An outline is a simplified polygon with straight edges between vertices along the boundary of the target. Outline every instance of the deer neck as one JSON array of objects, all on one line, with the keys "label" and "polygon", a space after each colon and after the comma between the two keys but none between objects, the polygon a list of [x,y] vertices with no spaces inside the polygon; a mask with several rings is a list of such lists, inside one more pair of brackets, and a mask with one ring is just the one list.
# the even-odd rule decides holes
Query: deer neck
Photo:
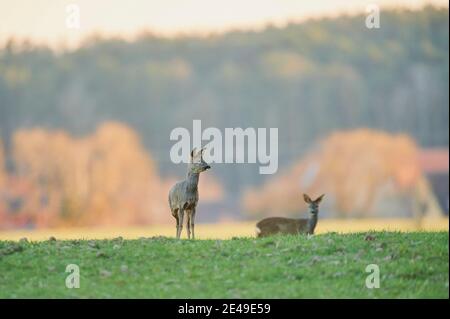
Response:
[{"label": "deer neck", "polygon": [[308,232],[309,234],[313,234],[316,226],[317,224],[318,219],[318,215],[317,213],[315,214],[310,214],[310,218],[308,220],[307,226]]},{"label": "deer neck", "polygon": [[186,180],[187,182],[187,188],[190,190],[196,190],[198,186],[199,178],[199,173],[189,172],[188,172]]}]

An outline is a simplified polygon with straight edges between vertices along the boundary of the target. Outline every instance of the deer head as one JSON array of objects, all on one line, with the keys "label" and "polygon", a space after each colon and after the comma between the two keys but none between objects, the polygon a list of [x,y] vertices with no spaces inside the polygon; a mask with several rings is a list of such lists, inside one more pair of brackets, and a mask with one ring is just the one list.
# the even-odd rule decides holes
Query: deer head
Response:
[{"label": "deer head", "polygon": [[200,173],[206,170],[211,168],[209,164],[206,163],[203,159],[203,153],[205,149],[206,148],[203,148],[199,151],[197,153],[195,148],[191,151],[190,158],[190,162],[188,167],[188,171],[192,173]]},{"label": "deer head", "polygon": [[323,198],[325,194],[323,194],[314,200],[311,199],[307,194],[303,194],[304,201],[309,205],[309,209],[311,214],[316,215],[318,214],[318,209],[319,205]]}]

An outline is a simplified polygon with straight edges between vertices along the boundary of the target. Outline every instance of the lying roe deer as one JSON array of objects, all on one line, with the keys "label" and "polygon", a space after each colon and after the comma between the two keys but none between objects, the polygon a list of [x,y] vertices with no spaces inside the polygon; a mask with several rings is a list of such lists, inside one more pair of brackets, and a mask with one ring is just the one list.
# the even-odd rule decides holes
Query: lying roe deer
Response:
[{"label": "lying roe deer", "polygon": [[186,179],[175,184],[171,189],[169,193],[169,204],[172,214],[176,220],[176,237],[180,238],[183,226],[184,214],[186,211],[187,219],[187,233],[189,240],[191,236],[191,228],[192,230],[192,238],[195,239],[194,224],[196,208],[199,198],[198,188],[199,176],[201,172],[211,168],[203,159],[203,149],[196,153],[195,149],[191,151],[190,158],[190,162],[188,166],[188,170]]},{"label": "lying roe deer", "polygon": [[303,196],[305,201],[309,206],[310,215],[309,219],[297,219],[278,217],[272,217],[264,219],[260,221],[256,224],[256,233],[257,237],[263,237],[278,234],[307,234],[311,235],[313,234],[318,221],[318,210],[319,204],[324,196],[324,194],[312,201],[308,195],[304,194]]}]

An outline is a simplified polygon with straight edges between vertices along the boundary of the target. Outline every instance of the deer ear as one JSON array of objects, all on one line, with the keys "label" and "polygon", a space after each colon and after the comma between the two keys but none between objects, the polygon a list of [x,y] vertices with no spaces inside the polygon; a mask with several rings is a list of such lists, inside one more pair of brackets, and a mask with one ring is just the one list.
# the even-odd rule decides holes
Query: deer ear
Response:
[{"label": "deer ear", "polygon": [[321,196],[317,198],[314,202],[318,204],[320,203],[325,195],[326,194],[322,194]]},{"label": "deer ear", "polygon": [[303,194],[304,201],[307,203],[311,203],[312,201],[310,197],[306,194]]},{"label": "deer ear", "polygon": [[195,152],[196,148],[195,148],[193,150],[192,148],[190,155],[192,160],[194,158],[195,154]]},{"label": "deer ear", "polygon": [[202,147],[204,148],[201,148],[200,153],[202,157],[203,155],[204,150],[205,152],[206,147]]}]

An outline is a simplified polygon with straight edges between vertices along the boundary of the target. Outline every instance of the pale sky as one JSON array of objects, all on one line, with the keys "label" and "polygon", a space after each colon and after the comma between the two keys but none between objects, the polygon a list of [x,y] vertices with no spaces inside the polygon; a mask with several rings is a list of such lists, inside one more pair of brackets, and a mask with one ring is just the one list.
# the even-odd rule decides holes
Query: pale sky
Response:
[{"label": "pale sky", "polygon": [[[448,7],[448,0],[283,0],[0,0],[0,44],[12,37],[20,39],[27,38],[40,43],[44,43],[54,46],[76,46],[79,40],[95,32],[106,36],[117,35],[128,38],[143,30],[148,30],[158,34],[170,36],[186,33],[207,34],[213,32],[221,32],[231,29],[251,29],[260,28],[269,23],[282,25],[290,21],[301,21],[310,17],[333,16],[344,13],[364,12],[367,5],[373,3],[378,4],[381,8],[394,6],[418,8],[428,3]],[[80,9],[80,29],[71,29],[66,27],[66,7],[70,4],[77,4]]]}]

